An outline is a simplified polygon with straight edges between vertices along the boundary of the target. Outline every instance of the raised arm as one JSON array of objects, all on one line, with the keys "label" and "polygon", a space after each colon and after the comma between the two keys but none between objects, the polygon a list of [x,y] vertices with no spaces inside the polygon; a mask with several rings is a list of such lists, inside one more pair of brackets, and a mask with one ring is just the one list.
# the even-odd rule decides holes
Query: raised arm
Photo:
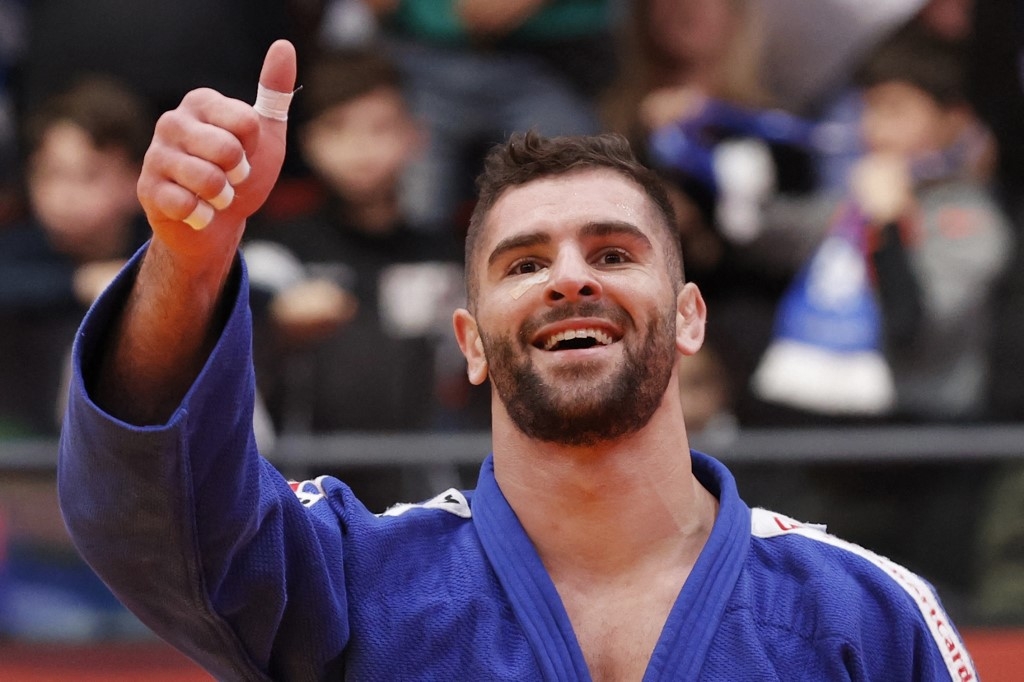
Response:
[{"label": "raised arm", "polygon": [[[97,404],[114,416],[137,425],[163,423],[172,413],[200,370],[220,329],[222,296],[247,219],[263,204],[278,177],[285,153],[286,121],[259,114],[254,107],[206,88],[190,92],[175,110],[165,113],[159,120],[138,181],[138,195],[154,234],[134,286],[91,388]],[[268,49],[259,83],[272,92],[290,93],[295,87],[296,59],[294,47],[286,41],[277,41]]]}]

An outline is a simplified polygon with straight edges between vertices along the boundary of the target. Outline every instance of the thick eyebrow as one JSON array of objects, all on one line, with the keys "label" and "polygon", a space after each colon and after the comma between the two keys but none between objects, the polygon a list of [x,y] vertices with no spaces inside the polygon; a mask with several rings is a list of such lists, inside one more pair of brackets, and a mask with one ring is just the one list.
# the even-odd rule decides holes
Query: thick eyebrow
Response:
[{"label": "thick eyebrow", "polygon": [[497,244],[488,257],[488,266],[492,266],[502,255],[510,251],[546,244],[550,243],[551,239],[548,235],[534,232],[513,236],[502,240]]},{"label": "thick eyebrow", "polygon": [[[641,242],[649,249],[653,248],[650,240],[644,232],[631,223],[623,221],[603,221],[589,223],[583,226],[580,231],[582,237],[606,237],[616,235],[624,235]],[[549,235],[542,233],[535,232],[512,236],[500,241],[491,252],[488,258],[488,266],[492,265],[504,254],[511,251],[550,243],[551,239]]]},{"label": "thick eyebrow", "polygon": [[604,221],[600,222],[589,223],[582,228],[581,233],[583,237],[605,237],[617,235],[626,236],[641,242],[648,248],[653,248],[650,240],[644,232],[635,225],[629,222],[623,221]]}]

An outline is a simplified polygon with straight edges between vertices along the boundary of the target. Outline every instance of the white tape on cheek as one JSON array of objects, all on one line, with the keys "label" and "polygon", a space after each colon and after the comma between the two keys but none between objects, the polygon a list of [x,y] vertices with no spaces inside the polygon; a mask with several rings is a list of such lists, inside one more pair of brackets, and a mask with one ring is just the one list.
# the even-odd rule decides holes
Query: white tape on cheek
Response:
[{"label": "white tape on cheek", "polygon": [[260,116],[271,119],[281,121],[287,121],[288,117],[288,112],[294,92],[283,92],[272,90],[260,84],[258,85],[256,101],[253,107]]},{"label": "white tape on cheek", "polygon": [[542,284],[548,281],[550,271],[547,269],[543,269],[518,282],[515,287],[511,290],[510,294],[513,299],[518,299],[529,290],[533,285]]}]

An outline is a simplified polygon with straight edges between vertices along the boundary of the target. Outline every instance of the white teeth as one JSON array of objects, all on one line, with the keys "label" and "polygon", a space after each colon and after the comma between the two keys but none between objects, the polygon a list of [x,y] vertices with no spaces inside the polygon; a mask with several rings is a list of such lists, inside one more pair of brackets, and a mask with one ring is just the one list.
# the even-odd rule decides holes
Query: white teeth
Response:
[{"label": "white teeth", "polygon": [[547,339],[544,344],[544,350],[552,350],[559,342],[579,338],[592,338],[600,345],[610,345],[613,341],[612,337],[607,333],[597,329],[591,328],[584,329],[571,329],[555,334]]}]

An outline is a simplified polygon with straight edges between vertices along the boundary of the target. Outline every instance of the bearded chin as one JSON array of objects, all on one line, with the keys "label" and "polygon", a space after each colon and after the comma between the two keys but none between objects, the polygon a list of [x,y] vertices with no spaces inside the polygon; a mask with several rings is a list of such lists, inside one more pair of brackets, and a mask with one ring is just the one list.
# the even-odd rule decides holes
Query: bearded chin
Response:
[{"label": "bearded chin", "polygon": [[663,319],[651,328],[639,348],[626,351],[624,363],[615,373],[601,381],[587,381],[588,367],[581,367],[580,375],[567,377],[564,385],[552,385],[541,378],[528,355],[518,355],[510,338],[482,338],[488,359],[491,380],[502,403],[516,427],[530,438],[570,446],[589,446],[617,439],[638,431],[648,423],[663,399],[675,361],[674,333],[671,324],[675,320],[674,310],[670,321]]}]

